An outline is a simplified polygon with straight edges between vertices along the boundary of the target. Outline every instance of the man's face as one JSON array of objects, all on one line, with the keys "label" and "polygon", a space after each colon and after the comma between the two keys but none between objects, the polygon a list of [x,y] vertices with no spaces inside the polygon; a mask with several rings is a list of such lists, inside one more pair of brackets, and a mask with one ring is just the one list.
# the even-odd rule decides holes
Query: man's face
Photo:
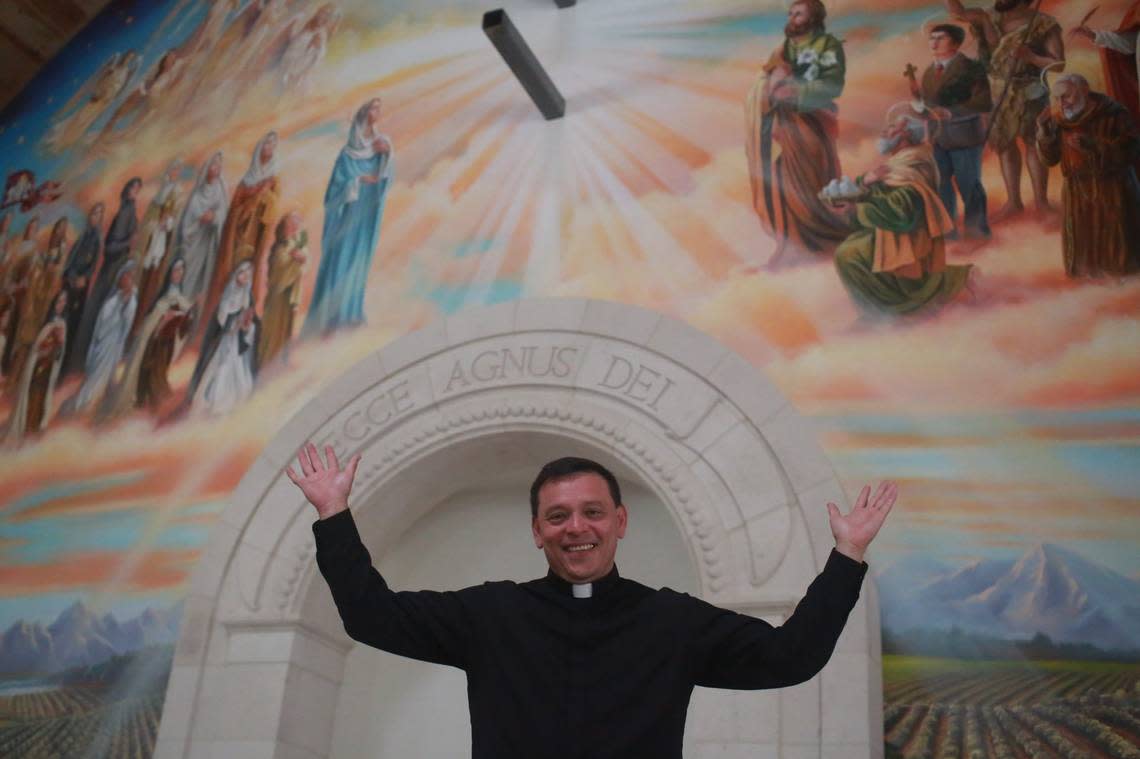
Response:
[{"label": "man's face", "polygon": [[532,531],[536,546],[544,550],[550,569],[561,578],[572,583],[593,582],[607,575],[613,567],[618,540],[625,536],[628,515],[624,506],[614,503],[605,479],[588,471],[549,481],[539,489],[537,515],[532,521]]},{"label": "man's face", "polygon": [[135,200],[139,193],[141,187],[141,183],[133,183],[128,186],[127,193],[127,198],[131,200]]},{"label": "man's face", "polygon": [[914,144],[907,119],[899,118],[889,124],[882,130],[877,144],[880,154],[887,156],[893,155],[903,148],[908,147]]},{"label": "man's face", "polygon": [[1087,101],[1086,94],[1080,87],[1072,84],[1066,83],[1057,87],[1055,92],[1057,101],[1065,117],[1071,119],[1077,117],[1084,109]]},{"label": "man's face", "polygon": [[952,57],[958,50],[958,45],[949,35],[944,32],[938,31],[931,34],[929,38],[930,48],[935,59],[942,59]]},{"label": "man's face", "polygon": [[785,29],[785,35],[794,37],[803,35],[811,31],[811,15],[806,4],[796,3],[789,8],[788,15],[788,20]]}]

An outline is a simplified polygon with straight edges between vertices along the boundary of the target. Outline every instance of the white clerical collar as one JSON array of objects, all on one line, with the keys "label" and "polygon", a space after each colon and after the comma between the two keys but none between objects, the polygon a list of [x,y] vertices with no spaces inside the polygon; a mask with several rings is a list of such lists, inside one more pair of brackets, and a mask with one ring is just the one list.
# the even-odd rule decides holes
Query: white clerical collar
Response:
[{"label": "white clerical collar", "polygon": [[591,598],[593,594],[593,583],[583,583],[581,584],[574,584],[571,586],[573,598]]}]

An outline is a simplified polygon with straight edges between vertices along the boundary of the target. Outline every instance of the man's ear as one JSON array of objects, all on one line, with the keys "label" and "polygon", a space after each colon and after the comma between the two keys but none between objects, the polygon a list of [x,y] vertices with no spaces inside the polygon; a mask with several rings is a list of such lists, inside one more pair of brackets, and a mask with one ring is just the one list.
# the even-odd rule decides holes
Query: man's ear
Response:
[{"label": "man's ear", "polygon": [[620,503],[617,507],[618,529],[617,534],[619,539],[624,537],[628,523],[628,511],[624,505]]},{"label": "man's ear", "polygon": [[532,534],[535,544],[538,549],[542,549],[542,539],[539,530],[537,517],[532,517]]}]

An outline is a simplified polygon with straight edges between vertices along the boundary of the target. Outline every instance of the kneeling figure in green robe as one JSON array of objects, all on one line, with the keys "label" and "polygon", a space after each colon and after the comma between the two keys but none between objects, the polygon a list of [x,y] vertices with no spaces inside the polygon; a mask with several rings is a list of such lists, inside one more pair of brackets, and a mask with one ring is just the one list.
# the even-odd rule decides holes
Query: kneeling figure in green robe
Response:
[{"label": "kneeling figure in green robe", "polygon": [[843,206],[854,229],[837,249],[835,256],[837,270],[842,282],[856,303],[865,310],[884,314],[910,314],[951,301],[966,287],[971,266],[947,266],[945,252],[945,236],[954,230],[953,222],[937,194],[938,172],[931,147],[924,142],[924,125],[920,120],[905,115],[892,121],[884,131],[879,143],[880,152],[887,157],[884,163],[857,180],[864,192],[856,203]]}]

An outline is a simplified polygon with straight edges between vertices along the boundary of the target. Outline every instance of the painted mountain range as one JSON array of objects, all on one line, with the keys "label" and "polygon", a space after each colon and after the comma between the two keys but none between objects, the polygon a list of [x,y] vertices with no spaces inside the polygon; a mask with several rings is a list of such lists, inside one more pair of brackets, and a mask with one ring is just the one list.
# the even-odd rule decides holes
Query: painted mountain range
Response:
[{"label": "painted mountain range", "polygon": [[95,665],[113,656],[128,653],[150,645],[170,644],[176,642],[182,604],[163,610],[147,609],[137,616],[121,622],[111,613],[98,615],[78,600],[46,626],[39,622],[17,621],[0,635],[0,676],[11,675],[47,674],[72,667]]},{"label": "painted mountain range", "polygon": [[1110,650],[1140,650],[1140,583],[1094,562],[1073,551],[1050,544],[1040,544],[1013,560],[979,560],[957,568],[919,554],[906,557],[884,568],[876,577],[880,590],[883,626],[898,635],[912,629],[948,630],[954,627],[973,633],[1013,639],[1027,638],[1041,632],[1058,642],[1086,643]]}]

